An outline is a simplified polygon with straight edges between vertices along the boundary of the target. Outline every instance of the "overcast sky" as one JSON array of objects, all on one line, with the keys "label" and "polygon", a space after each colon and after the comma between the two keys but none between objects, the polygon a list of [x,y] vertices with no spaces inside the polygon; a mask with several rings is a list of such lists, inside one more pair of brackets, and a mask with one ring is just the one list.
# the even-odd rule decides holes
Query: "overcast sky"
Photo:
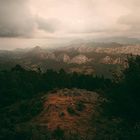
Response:
[{"label": "overcast sky", "polygon": [[0,49],[10,49],[20,47],[32,47],[36,45],[47,46],[53,43],[59,43],[67,40],[78,39],[100,38],[107,37],[117,37],[121,36],[128,37],[134,37],[139,38],[140,34],[140,0],[0,0]]}]

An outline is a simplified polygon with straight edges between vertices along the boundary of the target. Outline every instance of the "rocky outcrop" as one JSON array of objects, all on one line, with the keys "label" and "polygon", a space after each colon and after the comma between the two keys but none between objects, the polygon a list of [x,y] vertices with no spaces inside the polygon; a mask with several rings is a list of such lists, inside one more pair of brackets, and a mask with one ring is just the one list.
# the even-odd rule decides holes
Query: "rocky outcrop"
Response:
[{"label": "rocky outcrop", "polygon": [[84,64],[91,61],[91,59],[90,59],[84,55],[78,55],[74,57],[73,57],[70,62],[70,63],[79,64]]},{"label": "rocky outcrop", "polygon": [[111,56],[107,56],[103,58],[100,60],[100,63],[105,64],[119,64],[123,65],[125,63],[125,59],[119,58],[121,57],[113,58]]},{"label": "rocky outcrop", "polygon": [[58,56],[56,61],[61,61],[67,63],[71,62],[70,61],[70,59],[69,55],[68,55],[64,53],[65,54],[61,54]]},{"label": "rocky outcrop", "polygon": [[112,64],[113,63],[113,59],[109,56],[104,57],[106,58],[101,59],[101,63],[106,64]]}]

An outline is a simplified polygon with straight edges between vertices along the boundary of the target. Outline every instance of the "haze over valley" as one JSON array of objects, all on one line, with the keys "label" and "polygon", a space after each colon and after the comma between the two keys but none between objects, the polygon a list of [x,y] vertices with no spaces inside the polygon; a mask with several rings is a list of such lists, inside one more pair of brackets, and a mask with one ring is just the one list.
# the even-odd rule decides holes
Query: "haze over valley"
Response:
[{"label": "haze over valley", "polygon": [[76,72],[86,74],[103,75],[106,77],[111,77],[111,71],[115,71],[125,67],[127,64],[126,60],[129,55],[140,55],[140,45],[136,44],[137,45],[131,45],[116,43],[115,42],[107,43],[82,42],[80,43],[74,43],[67,46],[58,48],[50,49],[46,49],[42,47],[38,46],[28,49],[20,49],[18,48],[11,51],[5,50],[1,50],[0,53],[0,70],[9,69],[13,67],[17,64],[19,64],[25,68],[26,69],[34,70],[37,71],[39,67],[43,73],[44,72],[48,69],[53,69],[57,71],[58,71],[62,68],[68,72]]}]

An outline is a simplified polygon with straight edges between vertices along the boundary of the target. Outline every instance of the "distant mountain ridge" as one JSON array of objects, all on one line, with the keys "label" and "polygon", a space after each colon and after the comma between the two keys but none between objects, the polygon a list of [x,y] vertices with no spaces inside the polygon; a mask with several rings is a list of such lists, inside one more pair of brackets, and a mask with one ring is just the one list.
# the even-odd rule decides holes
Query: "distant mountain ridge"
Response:
[{"label": "distant mountain ridge", "polygon": [[91,44],[93,43],[81,44],[77,44],[73,46],[71,45],[72,46],[68,46],[58,49],[60,50],[69,52],[67,51],[78,51],[80,53],[86,53],[93,52],[100,53],[115,54],[115,53],[118,54],[127,54],[140,55],[140,46],[139,44],[135,45],[125,45],[117,43],[111,42],[113,43],[99,43],[99,44],[97,43],[93,44],[95,43]]},{"label": "distant mountain ridge", "polygon": [[38,46],[35,47],[30,49],[18,49],[11,51],[0,51],[0,69],[10,68],[17,64],[19,64],[23,66],[28,69],[31,69],[36,71],[40,67],[42,71],[46,71],[46,69],[51,69],[58,70],[62,68],[66,70],[68,72],[74,72],[92,74],[92,73],[97,74],[97,73],[101,74],[108,73],[109,70],[118,66],[124,66],[126,65],[126,61],[127,55],[131,54],[136,55],[140,55],[140,45],[125,45],[113,42],[114,43],[100,43],[86,42],[84,43],[77,43],[65,47],[61,47],[56,49],[48,49],[42,48]]}]

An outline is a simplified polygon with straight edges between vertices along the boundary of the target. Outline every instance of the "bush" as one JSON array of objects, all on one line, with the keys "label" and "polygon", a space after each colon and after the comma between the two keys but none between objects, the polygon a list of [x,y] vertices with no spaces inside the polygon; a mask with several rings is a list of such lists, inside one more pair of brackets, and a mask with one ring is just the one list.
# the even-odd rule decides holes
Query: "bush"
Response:
[{"label": "bush", "polygon": [[76,104],[76,110],[81,111],[83,111],[85,108],[86,107],[82,101],[78,101]]},{"label": "bush", "polygon": [[59,127],[58,127],[54,130],[53,135],[53,137],[57,139],[55,140],[62,140],[64,137],[64,130],[63,130]]},{"label": "bush", "polygon": [[77,115],[76,111],[74,110],[72,106],[68,106],[67,108],[67,112],[71,115]]}]

